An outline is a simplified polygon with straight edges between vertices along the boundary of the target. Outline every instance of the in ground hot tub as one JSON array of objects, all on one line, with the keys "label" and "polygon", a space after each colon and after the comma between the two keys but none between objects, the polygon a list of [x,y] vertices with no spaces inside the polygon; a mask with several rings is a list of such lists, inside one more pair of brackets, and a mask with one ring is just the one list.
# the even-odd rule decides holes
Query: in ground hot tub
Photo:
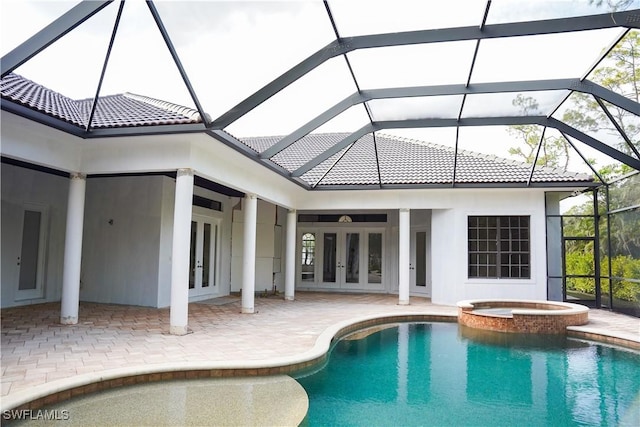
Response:
[{"label": "in ground hot tub", "polygon": [[459,324],[474,328],[505,332],[520,333],[565,334],[567,326],[576,326],[588,323],[588,308],[582,305],[562,302],[535,300],[487,299],[461,301],[457,303],[458,309],[458,320]]}]

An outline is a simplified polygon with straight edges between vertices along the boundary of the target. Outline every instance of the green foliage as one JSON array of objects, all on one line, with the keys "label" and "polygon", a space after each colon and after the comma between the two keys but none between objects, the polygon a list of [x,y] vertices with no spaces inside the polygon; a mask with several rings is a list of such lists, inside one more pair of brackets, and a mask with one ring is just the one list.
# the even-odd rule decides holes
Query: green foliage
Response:
[{"label": "green foliage", "polygon": [[[573,275],[595,276],[595,269],[592,253],[580,251],[574,251],[565,253],[565,258],[567,273]],[[640,259],[635,259],[629,256],[624,256],[620,255],[611,259],[612,265],[611,277],[630,278],[640,279]],[[629,280],[614,280],[613,294],[613,298],[624,301],[636,302],[640,302],[640,283],[633,282]],[[567,278],[567,292],[572,291],[591,295],[595,294],[595,280],[591,278]],[[601,260],[601,270],[603,275],[608,276],[609,257],[603,257]]]},{"label": "green foliage", "polygon": [[[613,299],[640,304],[640,284],[630,280],[640,280],[640,209],[634,209],[609,215],[610,230],[607,230],[606,212],[640,205],[640,174],[614,182],[615,178],[625,176],[635,171],[627,165],[611,164],[599,167],[599,174],[608,185],[609,201],[607,206],[604,187],[601,191],[595,207],[601,222],[596,225],[594,219],[594,202],[590,201],[574,207],[567,214],[580,216],[563,219],[563,233],[565,237],[595,237],[595,226],[600,227],[601,276],[609,277],[609,262],[613,279]],[[637,156],[617,128],[621,129],[636,150],[640,150],[640,116],[604,101],[599,102],[590,94],[574,92],[566,102],[571,103],[562,116],[562,121],[575,128],[607,143],[616,149],[633,157]],[[590,81],[638,102],[640,98],[640,31],[631,30],[588,77]],[[510,154],[530,164],[557,167],[566,170],[569,162],[569,144],[564,138],[542,137],[541,127],[534,125],[510,126],[509,132],[519,143],[508,150]],[[579,296],[595,294],[594,239],[580,240],[567,240],[565,248],[566,275],[591,276],[567,278],[567,293]],[[536,100],[519,94],[512,102],[524,115],[541,114]],[[611,11],[622,10],[629,6],[630,0],[589,0],[594,5],[606,7]],[[603,292],[607,292],[607,280],[602,278]]]},{"label": "green foliage", "polygon": [[[613,258],[612,259],[612,276],[617,277],[640,279],[640,259],[634,259],[628,256],[618,256]],[[640,302],[640,283],[636,283],[624,280],[623,280],[614,284],[613,294],[614,298],[626,301],[636,301]]]}]

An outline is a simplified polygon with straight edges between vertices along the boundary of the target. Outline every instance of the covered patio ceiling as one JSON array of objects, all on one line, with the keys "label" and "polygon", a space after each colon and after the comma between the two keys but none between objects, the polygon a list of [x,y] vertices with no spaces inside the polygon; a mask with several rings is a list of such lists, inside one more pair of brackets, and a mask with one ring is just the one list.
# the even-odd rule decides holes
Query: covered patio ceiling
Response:
[{"label": "covered patio ceiling", "polygon": [[[75,100],[92,101],[81,126],[2,94],[2,109],[86,139],[172,133],[204,133],[310,190],[322,187],[302,177],[322,165],[324,177],[345,156],[367,144],[369,155],[362,157],[378,175],[378,187],[383,187],[384,168],[392,167],[379,160],[380,145],[389,140],[382,133],[441,145],[452,151],[445,161],[452,162],[450,186],[457,187],[456,173],[461,153],[471,152],[506,157],[518,140],[508,129],[529,124],[541,129],[533,163],[545,149],[545,138],[554,137],[566,142],[571,167],[597,175],[598,166],[612,163],[640,170],[640,141],[627,131],[617,111],[622,111],[631,128],[640,129],[640,106],[637,99],[593,81],[598,69],[614,65],[611,53],[615,47],[637,36],[640,19],[639,1],[522,1],[443,1],[439,5],[418,1],[152,2],[85,1],[52,6],[41,2],[9,3],[2,11],[6,22],[22,21],[20,31],[34,35],[26,39],[3,20],[2,80],[16,73]],[[95,114],[105,96],[128,92],[185,106],[199,112],[197,123],[96,126]],[[611,121],[606,132],[564,120],[583,94]],[[286,167],[277,159],[313,135],[332,134],[333,138],[323,150],[297,150],[296,168]],[[22,6],[38,13],[25,25]],[[538,166],[534,166],[522,185],[529,186]],[[412,187],[410,182],[393,188]]]}]

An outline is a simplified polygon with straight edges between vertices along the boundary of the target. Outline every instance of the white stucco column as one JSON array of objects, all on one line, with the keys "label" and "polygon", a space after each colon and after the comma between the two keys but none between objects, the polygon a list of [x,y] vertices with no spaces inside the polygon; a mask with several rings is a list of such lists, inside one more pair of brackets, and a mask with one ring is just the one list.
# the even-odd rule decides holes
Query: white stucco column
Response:
[{"label": "white stucco column", "polygon": [[242,313],[254,313],[255,285],[256,230],[257,212],[257,196],[254,194],[247,194],[243,201],[244,223],[243,249],[242,272]]},{"label": "white stucco column", "polygon": [[410,273],[410,209],[399,209],[399,251],[398,263],[399,297],[399,305],[409,305]]},{"label": "white stucco column", "polygon": [[78,323],[81,266],[83,227],[86,184],[86,175],[78,173],[70,174],[65,241],[63,271],[60,324],[71,325]]},{"label": "white stucco column", "polygon": [[296,250],[296,237],[297,215],[295,210],[289,210],[287,216],[286,243],[285,266],[285,300],[294,301],[295,285]]},{"label": "white stucco column", "polygon": [[189,269],[190,246],[194,175],[192,169],[178,169],[176,179],[173,232],[172,253],[171,287],[170,310],[170,334],[177,335],[185,335],[188,331]]}]

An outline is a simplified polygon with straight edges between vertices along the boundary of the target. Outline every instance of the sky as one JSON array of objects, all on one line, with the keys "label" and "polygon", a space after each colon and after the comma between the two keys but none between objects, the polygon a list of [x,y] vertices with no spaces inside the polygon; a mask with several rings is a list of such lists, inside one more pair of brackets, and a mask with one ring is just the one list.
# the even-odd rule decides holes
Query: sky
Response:
[{"label": "sky", "polygon": [[[336,38],[322,2],[309,0],[291,1],[155,1],[157,8],[205,112],[214,119],[288,69]],[[597,30],[571,34],[536,36],[481,41],[471,83],[573,77],[581,77],[607,45],[619,34],[620,30]],[[196,108],[143,0],[127,1],[107,69],[101,95],[131,92]],[[435,84],[464,83],[468,75],[476,41],[358,50],[347,55],[361,89]],[[118,6],[115,2],[15,71],[19,74],[74,99],[94,97]],[[227,128],[234,136],[286,135],[355,91],[356,87],[344,57],[336,57],[323,64]],[[333,0],[329,4],[341,36],[480,24],[486,3],[476,0],[458,1],[411,1]],[[76,3],[67,1],[4,0],[0,3],[1,55],[5,54]],[[584,13],[603,13],[586,1],[562,0],[493,0],[486,24],[572,16]],[[375,120],[386,120],[419,117],[456,117],[461,100],[459,96],[374,101],[370,104]],[[459,148],[509,157],[507,149],[516,144],[503,126],[460,129]],[[509,95],[477,95],[467,98],[465,113],[469,118],[483,114],[516,115],[518,111],[504,97]],[[369,122],[365,109],[359,104],[323,126],[319,131],[355,131]],[[455,128],[435,129],[386,130],[382,132],[451,146],[455,144]],[[528,93],[537,99],[542,113],[550,111],[566,93]],[[575,155],[569,169],[590,172]],[[595,150],[585,149],[584,156],[601,158]]]}]

